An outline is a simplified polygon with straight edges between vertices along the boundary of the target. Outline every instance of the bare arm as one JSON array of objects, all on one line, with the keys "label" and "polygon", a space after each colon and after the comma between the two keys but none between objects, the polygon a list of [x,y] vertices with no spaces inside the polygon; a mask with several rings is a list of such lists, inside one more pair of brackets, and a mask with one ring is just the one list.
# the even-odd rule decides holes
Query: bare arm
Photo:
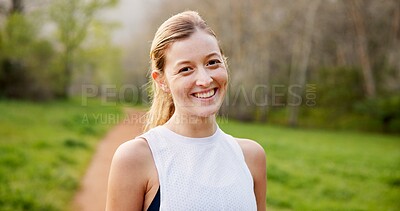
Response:
[{"label": "bare arm", "polygon": [[267,186],[266,165],[266,156],[263,148],[257,143],[251,140],[243,139],[236,139],[241,147],[244,154],[246,163],[253,177],[254,185],[254,192],[256,197],[257,207],[258,211],[266,211],[266,190]]},{"label": "bare arm", "polygon": [[119,210],[117,211],[131,210],[138,211],[143,209],[144,198],[148,181],[149,168],[151,159],[151,153],[146,141],[143,139],[135,139],[137,140],[127,142],[121,145],[114,154],[109,176],[107,196],[106,209],[108,211],[112,211]]}]

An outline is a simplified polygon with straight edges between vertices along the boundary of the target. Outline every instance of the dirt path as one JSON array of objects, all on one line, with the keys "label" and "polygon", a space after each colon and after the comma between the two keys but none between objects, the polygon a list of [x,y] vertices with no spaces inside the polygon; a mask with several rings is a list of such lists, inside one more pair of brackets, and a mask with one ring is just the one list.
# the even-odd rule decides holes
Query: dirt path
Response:
[{"label": "dirt path", "polygon": [[131,109],[126,109],[125,112],[128,116],[123,119],[121,117],[122,122],[109,131],[104,138],[99,144],[89,167],[81,183],[81,187],[73,201],[73,210],[82,211],[102,211],[105,209],[108,175],[112,157],[117,147],[122,143],[133,138],[141,133],[142,129],[141,118],[144,112]]}]

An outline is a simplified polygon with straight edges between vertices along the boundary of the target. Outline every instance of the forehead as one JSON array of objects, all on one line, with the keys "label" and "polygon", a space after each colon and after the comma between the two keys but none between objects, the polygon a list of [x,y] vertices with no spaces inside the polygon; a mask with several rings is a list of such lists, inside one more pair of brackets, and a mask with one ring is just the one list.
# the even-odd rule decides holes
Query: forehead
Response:
[{"label": "forehead", "polygon": [[220,54],[220,50],[218,44],[218,42],[215,37],[203,31],[197,31],[189,37],[185,39],[180,40],[173,43],[169,47],[166,54],[166,65],[173,65],[177,62],[184,60],[184,61],[189,60],[195,60],[206,56],[213,52]]}]

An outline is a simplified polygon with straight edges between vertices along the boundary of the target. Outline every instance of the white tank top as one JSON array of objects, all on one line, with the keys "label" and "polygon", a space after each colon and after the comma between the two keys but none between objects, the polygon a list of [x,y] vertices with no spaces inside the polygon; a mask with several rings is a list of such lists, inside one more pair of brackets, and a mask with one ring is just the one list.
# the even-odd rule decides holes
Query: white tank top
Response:
[{"label": "white tank top", "polygon": [[218,211],[224,210],[235,211],[248,211],[257,210],[252,176],[245,162],[241,148],[235,139],[231,136],[226,134],[218,127],[216,131],[212,136],[201,138],[193,138],[182,136],[170,130],[164,126],[158,126],[139,136],[146,139],[150,147],[158,174],[160,186],[160,210],[177,211],[197,210]]}]

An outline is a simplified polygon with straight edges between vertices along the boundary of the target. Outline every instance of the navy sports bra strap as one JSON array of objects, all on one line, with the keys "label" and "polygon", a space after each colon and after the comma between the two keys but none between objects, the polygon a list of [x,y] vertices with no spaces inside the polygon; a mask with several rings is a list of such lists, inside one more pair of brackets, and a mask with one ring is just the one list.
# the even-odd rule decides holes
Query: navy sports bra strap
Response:
[{"label": "navy sports bra strap", "polygon": [[157,192],[147,211],[159,211],[160,207],[160,187],[159,187]]}]

